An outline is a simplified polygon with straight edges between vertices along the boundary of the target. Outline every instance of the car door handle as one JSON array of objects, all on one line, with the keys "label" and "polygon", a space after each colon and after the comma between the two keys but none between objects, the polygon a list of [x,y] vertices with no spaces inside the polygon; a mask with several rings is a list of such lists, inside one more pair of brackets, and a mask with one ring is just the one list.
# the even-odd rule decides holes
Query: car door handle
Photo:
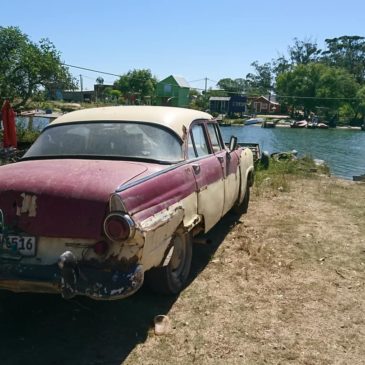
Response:
[{"label": "car door handle", "polygon": [[220,156],[217,157],[220,163],[222,164],[224,161],[224,157]]},{"label": "car door handle", "polygon": [[192,166],[195,174],[198,175],[200,173],[201,169],[199,164],[193,164]]}]

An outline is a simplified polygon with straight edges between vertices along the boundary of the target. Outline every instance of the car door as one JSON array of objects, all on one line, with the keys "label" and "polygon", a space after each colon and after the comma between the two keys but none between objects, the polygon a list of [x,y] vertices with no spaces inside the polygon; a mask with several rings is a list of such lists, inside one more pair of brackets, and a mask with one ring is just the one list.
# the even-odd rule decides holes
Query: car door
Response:
[{"label": "car door", "polygon": [[203,122],[196,122],[190,126],[188,145],[188,157],[192,166],[197,187],[198,209],[198,213],[204,217],[205,233],[216,224],[222,216],[224,207],[224,181],[221,163],[214,154],[212,150],[205,126]]},{"label": "car door", "polygon": [[239,169],[239,160],[237,154],[233,151],[228,151],[223,142],[217,123],[210,122],[206,125],[207,127],[208,135],[210,139],[211,145],[213,152],[220,164],[224,181],[224,201],[222,215],[227,213],[238,199],[240,182]]}]

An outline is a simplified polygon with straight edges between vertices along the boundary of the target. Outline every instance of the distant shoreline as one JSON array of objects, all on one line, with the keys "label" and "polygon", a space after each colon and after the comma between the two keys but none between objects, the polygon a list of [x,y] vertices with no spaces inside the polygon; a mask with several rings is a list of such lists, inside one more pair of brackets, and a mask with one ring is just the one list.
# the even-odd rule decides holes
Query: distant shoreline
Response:
[{"label": "distant shoreline", "polygon": [[[330,129],[349,130],[357,130],[361,131],[361,127],[351,126],[338,126],[334,128],[327,128]],[[223,123],[223,127],[228,127],[226,126],[235,127],[241,127],[246,126],[245,124],[243,123],[238,123],[234,124],[234,123],[231,124],[227,123]],[[281,128],[290,128],[290,124],[276,124],[276,127]],[[247,126],[260,127],[262,126],[262,123],[255,123],[257,124],[252,124],[248,125]],[[301,129],[305,129],[307,128],[303,128]],[[316,128],[319,129],[321,128]]]}]

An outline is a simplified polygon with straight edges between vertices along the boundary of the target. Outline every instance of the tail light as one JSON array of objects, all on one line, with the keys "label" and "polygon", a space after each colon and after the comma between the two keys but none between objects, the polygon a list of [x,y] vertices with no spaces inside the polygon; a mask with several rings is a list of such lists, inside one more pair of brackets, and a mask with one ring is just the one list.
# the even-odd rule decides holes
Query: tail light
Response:
[{"label": "tail light", "polygon": [[125,241],[134,236],[135,230],[135,226],[134,222],[130,216],[126,214],[120,213],[114,213],[109,214],[106,218],[104,222],[104,231],[106,235],[110,240],[115,241]]}]

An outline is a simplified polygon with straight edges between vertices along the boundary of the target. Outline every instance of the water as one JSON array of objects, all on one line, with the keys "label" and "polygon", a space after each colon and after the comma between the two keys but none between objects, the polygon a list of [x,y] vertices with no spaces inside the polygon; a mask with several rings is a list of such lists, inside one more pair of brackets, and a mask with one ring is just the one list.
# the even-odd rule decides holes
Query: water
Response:
[{"label": "water", "polygon": [[[239,142],[252,142],[260,144],[261,150],[265,150],[271,153],[276,152],[296,150],[300,156],[309,155],[314,158],[323,160],[329,165],[332,174],[342,178],[351,179],[355,175],[361,175],[365,173],[365,132],[357,130],[337,129],[329,129],[325,130],[315,129],[271,128],[262,128],[254,126],[240,126],[222,127],[221,130],[225,141],[229,141],[231,135],[237,136]],[[33,120],[33,127],[41,131],[49,122],[49,118],[35,117]],[[27,125],[28,118],[24,117],[17,117],[17,124]]]},{"label": "water", "polygon": [[[38,117],[34,117],[33,120],[33,129],[36,130],[40,131],[42,130],[49,124],[50,120],[49,118]],[[16,121],[17,126],[20,126],[24,128],[28,128],[29,121],[29,117],[23,116],[17,116]]]},{"label": "water", "polygon": [[365,173],[365,132],[360,130],[332,129],[323,130],[317,129],[303,129],[283,128],[279,127],[275,128],[261,128],[257,126],[232,126],[221,128],[224,140],[228,142],[231,135],[237,136],[239,142],[248,142],[259,143],[261,150],[265,150],[271,153],[276,152],[296,150],[300,156],[309,155],[313,158],[324,160],[330,168],[333,175],[343,178],[350,179],[355,175],[360,175]]}]

